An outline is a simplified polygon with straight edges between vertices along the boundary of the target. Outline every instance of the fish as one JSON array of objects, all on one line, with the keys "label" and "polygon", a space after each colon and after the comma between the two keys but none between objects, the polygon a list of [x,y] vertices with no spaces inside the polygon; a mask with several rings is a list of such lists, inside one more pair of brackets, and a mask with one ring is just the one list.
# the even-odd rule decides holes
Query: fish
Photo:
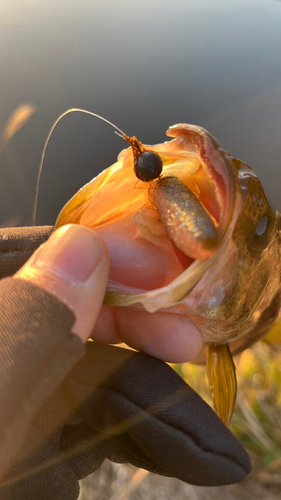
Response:
[{"label": "fish", "polygon": [[[136,159],[133,145],[121,151],[116,162],[79,190],[62,209],[56,221],[56,228],[69,223],[81,224],[99,233],[108,246],[111,257],[111,269],[104,304],[148,311],[152,314],[159,310],[186,316],[199,327],[203,336],[203,348],[193,363],[206,364],[210,387],[216,412],[226,425],[230,423],[235,402],[237,387],[233,357],[267,334],[280,320],[281,302],[280,215],[268,201],[258,177],[252,168],[223,149],[211,134],[202,127],[180,123],[169,127],[166,133],[170,140],[154,145],[144,145],[138,150],[154,152],[160,156],[163,166],[157,178],[145,182],[136,177]],[[149,274],[145,273],[138,265],[138,252],[147,252]],[[165,257],[168,264],[160,269],[155,262],[162,262]]]}]

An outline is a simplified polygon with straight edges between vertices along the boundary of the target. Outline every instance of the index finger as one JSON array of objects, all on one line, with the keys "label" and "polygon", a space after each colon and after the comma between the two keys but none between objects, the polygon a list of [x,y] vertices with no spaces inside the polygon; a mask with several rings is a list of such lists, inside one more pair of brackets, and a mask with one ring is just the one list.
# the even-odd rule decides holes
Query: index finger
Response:
[{"label": "index finger", "polygon": [[135,349],[168,362],[173,362],[177,363],[189,361],[195,358],[200,351],[202,346],[202,336],[197,326],[188,318],[175,314],[163,312],[150,313],[145,311],[139,311],[117,307],[103,306],[93,331],[91,337],[95,341],[115,344],[124,342],[129,346]]}]

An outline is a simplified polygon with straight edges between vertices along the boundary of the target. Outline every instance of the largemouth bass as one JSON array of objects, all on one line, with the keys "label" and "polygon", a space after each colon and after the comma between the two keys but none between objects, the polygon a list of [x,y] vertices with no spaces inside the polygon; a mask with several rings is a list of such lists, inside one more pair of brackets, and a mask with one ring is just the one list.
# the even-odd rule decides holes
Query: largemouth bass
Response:
[{"label": "largemouth bass", "polygon": [[[258,177],[250,167],[223,150],[213,137],[204,128],[179,123],[169,128],[167,134],[173,140],[152,146],[143,146],[144,150],[154,151],[160,156],[163,166],[161,176],[150,182],[137,181],[134,165],[134,151],[130,147],[119,154],[118,161],[78,191],[62,210],[57,220],[56,227],[69,223],[79,223],[97,231],[107,243],[111,257],[111,271],[105,301],[107,305],[147,310],[152,313],[159,310],[187,316],[198,325],[203,334],[204,346],[195,363],[207,363],[210,387],[216,411],[226,424],[231,420],[236,394],[236,377],[232,355],[241,351],[266,334],[279,319],[281,301],[280,284],[281,269],[280,248],[280,216],[271,206],[265,195]],[[138,266],[138,251],[147,254],[146,270]],[[156,256],[165,257],[168,264],[165,269],[158,269]]]}]

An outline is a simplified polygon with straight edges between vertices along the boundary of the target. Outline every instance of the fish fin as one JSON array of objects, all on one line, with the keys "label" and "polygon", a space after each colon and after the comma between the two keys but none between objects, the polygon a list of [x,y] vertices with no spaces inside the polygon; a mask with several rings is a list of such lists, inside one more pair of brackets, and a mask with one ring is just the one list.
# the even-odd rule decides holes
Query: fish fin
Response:
[{"label": "fish fin", "polygon": [[276,344],[280,345],[281,343],[281,320],[277,321],[271,329],[261,340],[267,344],[272,345]]},{"label": "fish fin", "polygon": [[235,366],[233,360],[228,344],[210,343],[206,343],[206,354],[208,378],[215,409],[221,420],[227,425],[229,424],[232,416],[236,397],[236,389],[237,387]]}]

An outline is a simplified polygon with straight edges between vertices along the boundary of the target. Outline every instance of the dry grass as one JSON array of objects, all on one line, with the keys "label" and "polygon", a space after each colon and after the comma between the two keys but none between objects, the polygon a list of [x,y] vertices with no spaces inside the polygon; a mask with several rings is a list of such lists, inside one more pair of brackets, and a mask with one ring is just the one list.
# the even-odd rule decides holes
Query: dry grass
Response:
[{"label": "dry grass", "polygon": [[[247,480],[240,484],[220,487],[200,487],[189,485],[177,479],[162,477],[154,474],[148,473],[142,469],[137,469],[132,466],[115,464],[105,461],[102,467],[94,474],[88,477],[81,482],[81,492],[79,500],[164,500],[168,499],[179,500],[187,499],[192,500],[277,500],[281,498],[281,483],[277,484],[271,484],[265,480],[266,478],[262,481],[256,473],[250,476]],[[279,482],[281,477],[279,474]]]},{"label": "dry grass", "polygon": [[[81,482],[81,492],[79,500],[163,500],[167,499],[180,500],[184,499],[193,500],[276,500],[281,498],[281,353],[262,343],[260,343],[244,352],[236,361],[238,384],[238,398],[231,426],[233,432],[248,450],[251,456],[253,465],[253,472],[242,484],[208,488],[188,485],[174,478],[164,478],[129,465],[112,464],[107,460],[98,471]],[[205,368],[186,364],[175,366],[176,371],[211,405]]]}]

